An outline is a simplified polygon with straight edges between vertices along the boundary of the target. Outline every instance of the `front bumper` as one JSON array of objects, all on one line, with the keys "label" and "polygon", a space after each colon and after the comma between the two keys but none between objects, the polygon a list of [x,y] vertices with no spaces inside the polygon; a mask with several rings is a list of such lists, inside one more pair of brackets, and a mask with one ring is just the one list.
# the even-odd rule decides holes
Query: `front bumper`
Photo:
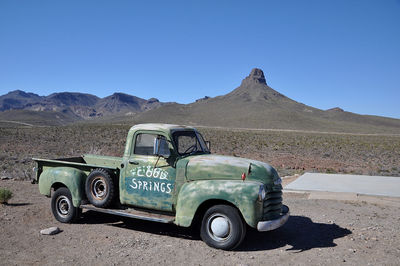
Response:
[{"label": "front bumper", "polygon": [[270,231],[278,228],[285,224],[288,219],[290,215],[289,208],[285,205],[282,206],[282,211],[280,217],[274,220],[266,221],[262,221],[258,222],[257,226],[257,230],[260,231]]}]

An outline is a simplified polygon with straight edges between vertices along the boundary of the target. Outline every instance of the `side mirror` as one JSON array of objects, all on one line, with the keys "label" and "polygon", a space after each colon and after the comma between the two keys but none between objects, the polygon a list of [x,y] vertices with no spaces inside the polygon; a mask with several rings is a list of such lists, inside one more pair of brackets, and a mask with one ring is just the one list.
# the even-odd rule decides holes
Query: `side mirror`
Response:
[{"label": "side mirror", "polygon": [[211,145],[210,141],[205,141],[205,143],[207,147],[208,151],[211,151]]},{"label": "side mirror", "polygon": [[167,140],[165,138],[161,138],[159,137],[155,139],[154,148],[154,155],[160,156],[164,158],[169,158],[170,156],[170,152]]}]

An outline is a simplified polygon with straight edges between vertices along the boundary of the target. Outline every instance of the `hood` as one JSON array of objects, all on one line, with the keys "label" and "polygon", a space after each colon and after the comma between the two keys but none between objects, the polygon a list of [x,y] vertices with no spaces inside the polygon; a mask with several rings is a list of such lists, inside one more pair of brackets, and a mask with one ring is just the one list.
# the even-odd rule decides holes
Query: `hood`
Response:
[{"label": "hood", "polygon": [[188,180],[208,180],[212,179],[221,180],[241,180],[243,172],[246,176],[245,181],[257,181],[265,184],[276,185],[280,185],[280,179],[275,169],[266,163],[254,160],[228,156],[214,155],[208,154],[206,155],[197,155],[189,157],[189,161],[187,165],[187,171],[186,175]]}]

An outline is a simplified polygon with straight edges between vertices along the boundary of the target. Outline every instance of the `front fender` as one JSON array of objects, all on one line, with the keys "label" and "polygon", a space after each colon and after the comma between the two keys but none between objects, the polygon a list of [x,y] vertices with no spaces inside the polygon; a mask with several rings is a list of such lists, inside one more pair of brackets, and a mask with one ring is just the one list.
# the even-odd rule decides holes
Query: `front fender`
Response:
[{"label": "front fender", "polygon": [[75,168],[69,167],[56,167],[52,168],[46,169],[41,173],[39,180],[39,189],[40,193],[47,196],[51,196],[51,189],[54,183],[60,183],[67,187],[71,193],[73,204],[75,207],[79,207],[82,199],[85,197],[85,183],[87,176],[84,171],[79,170]]},{"label": "front fender", "polygon": [[236,206],[242,215],[247,224],[252,227],[256,227],[262,216],[262,203],[257,200],[258,199],[259,187],[262,184],[258,182],[245,182],[237,180],[204,180],[185,183],[182,187],[179,193],[176,209],[176,217],[175,222],[177,225],[187,227],[191,225],[196,212],[200,205],[206,201],[211,200],[224,200]]}]

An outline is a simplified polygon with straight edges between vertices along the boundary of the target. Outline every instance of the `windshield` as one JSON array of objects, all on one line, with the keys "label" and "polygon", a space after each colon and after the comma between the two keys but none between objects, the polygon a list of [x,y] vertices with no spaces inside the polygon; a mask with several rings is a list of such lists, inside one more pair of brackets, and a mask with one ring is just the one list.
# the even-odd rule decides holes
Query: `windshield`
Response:
[{"label": "windshield", "polygon": [[195,131],[177,131],[173,133],[173,139],[177,148],[179,155],[185,155],[197,153],[209,153],[209,151],[201,134]]}]

